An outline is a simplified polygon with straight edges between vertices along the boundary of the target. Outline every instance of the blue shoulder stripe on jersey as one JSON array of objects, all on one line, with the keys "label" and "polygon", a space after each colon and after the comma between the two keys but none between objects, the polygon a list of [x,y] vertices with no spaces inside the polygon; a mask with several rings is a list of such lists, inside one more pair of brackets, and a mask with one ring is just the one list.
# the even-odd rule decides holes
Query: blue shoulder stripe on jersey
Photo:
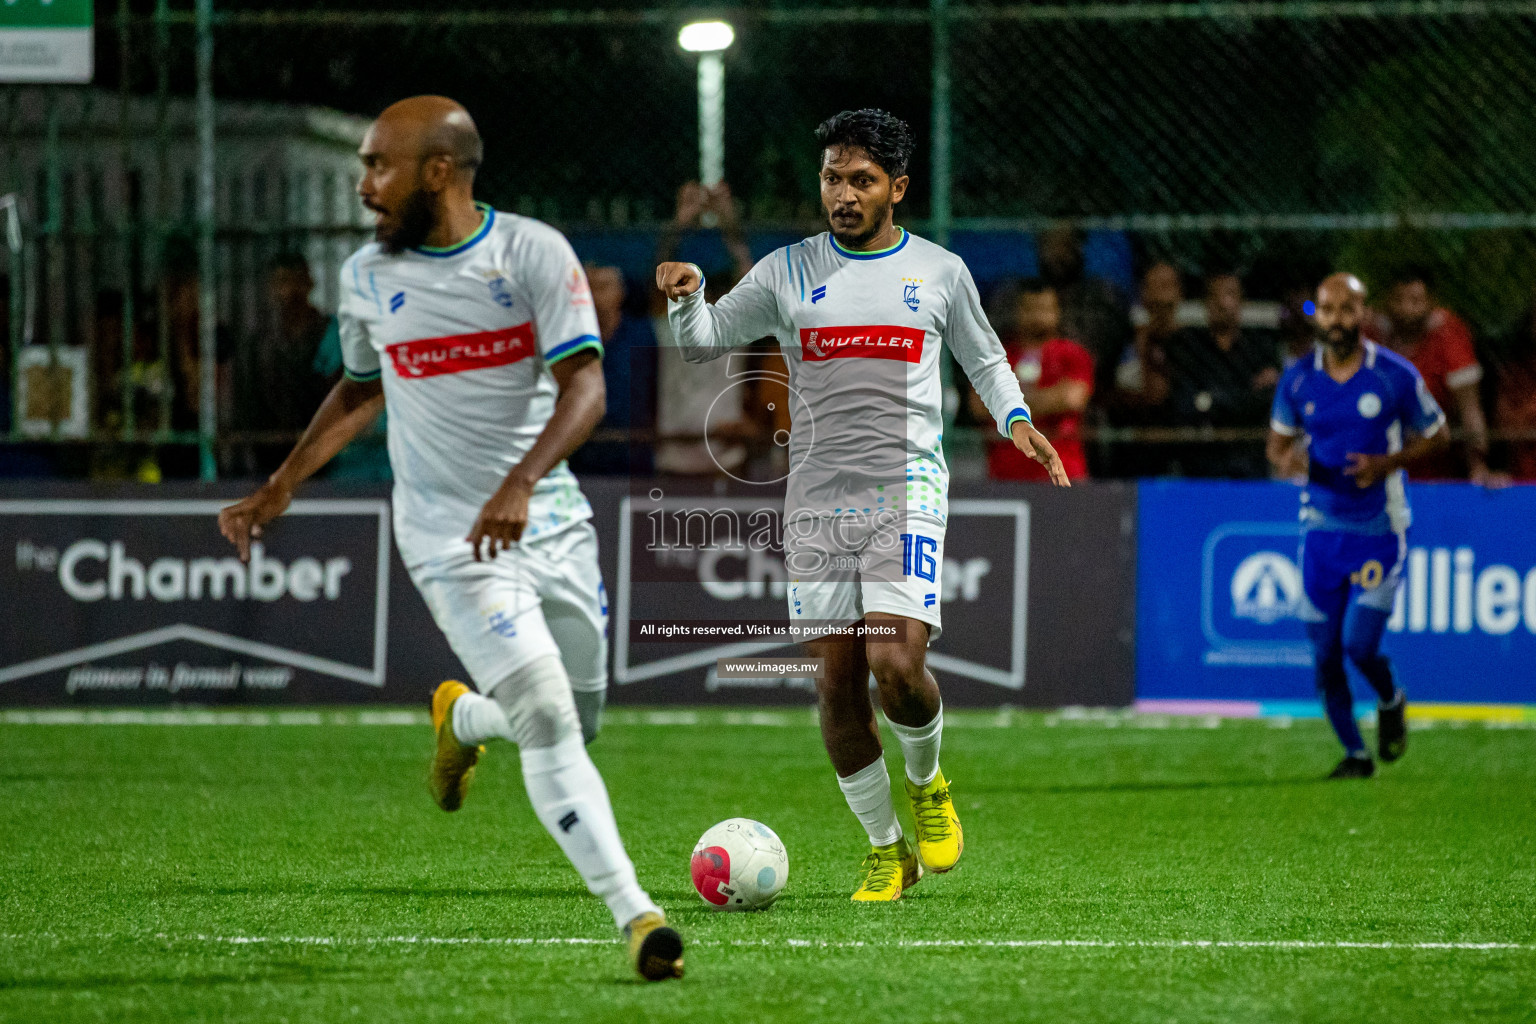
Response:
[{"label": "blue shoulder stripe on jersey", "polygon": [[785,255],[787,279],[792,286],[794,279],[794,274],[790,252],[791,246],[785,246],[783,250]]},{"label": "blue shoulder stripe on jersey", "polygon": [[1017,421],[1021,420],[1032,425],[1032,418],[1028,410],[1022,407],[1016,407],[1014,410],[1010,411],[1005,421],[1004,435],[1011,435],[1011,427]]},{"label": "blue shoulder stripe on jersey", "polygon": [[800,301],[805,302],[805,286],[804,263],[804,253],[801,258],[797,263],[800,289]]},{"label": "blue shoulder stripe on jersey", "polygon": [[600,357],[605,354],[599,336],[587,334],[574,338],[554,347],[544,356],[546,364],[555,362],[588,348],[595,348]]},{"label": "blue shoulder stripe on jersey", "polygon": [[377,370],[367,373],[360,373],[352,370],[344,366],[344,376],[349,379],[358,382],[370,382],[381,377],[381,370]]},{"label": "blue shoulder stripe on jersey", "polygon": [[454,246],[443,248],[423,246],[415,247],[412,251],[434,258],[445,258],[460,254],[478,243],[489,233],[495,217],[495,209],[485,203],[476,203],[477,207],[483,212],[484,216],[480,225],[470,236]]},{"label": "blue shoulder stripe on jersey", "polygon": [[882,258],[893,254],[903,249],[911,235],[905,230],[907,229],[897,226],[901,233],[901,240],[894,245],[885,249],[872,252],[858,252],[846,249],[839,244],[829,232],[828,238],[832,246],[837,253],[848,258],[860,260],[870,260]]}]

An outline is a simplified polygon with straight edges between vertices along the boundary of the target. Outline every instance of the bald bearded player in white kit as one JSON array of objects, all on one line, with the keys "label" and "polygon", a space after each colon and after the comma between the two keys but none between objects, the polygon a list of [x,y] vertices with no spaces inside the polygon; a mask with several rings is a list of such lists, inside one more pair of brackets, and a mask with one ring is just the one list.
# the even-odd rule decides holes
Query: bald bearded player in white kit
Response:
[{"label": "bald bearded player in white kit", "polygon": [[294,491],[388,407],[396,541],[412,578],[479,692],[453,680],[441,684],[431,699],[436,747],[430,778],[434,799],[448,812],[461,806],[483,743],[498,738],[517,744],[527,793],[538,818],[626,936],[632,965],[648,981],[682,976],[682,939],[642,888],[621,840],[604,783],[585,750],[606,685],[607,602],[598,567],[591,509],[565,462],[602,418],[605,402],[598,323],[584,273],[566,238],[549,225],[474,202],[472,184],[484,150],[474,123],[459,103],[424,95],[389,106],[370,128],[359,151],[364,169],[356,191],[376,217],[376,240],[350,257],[343,267],[339,324],[346,370],[285,462],[254,495],[220,513],[220,529],[246,559],[266,524],[286,510]]}]

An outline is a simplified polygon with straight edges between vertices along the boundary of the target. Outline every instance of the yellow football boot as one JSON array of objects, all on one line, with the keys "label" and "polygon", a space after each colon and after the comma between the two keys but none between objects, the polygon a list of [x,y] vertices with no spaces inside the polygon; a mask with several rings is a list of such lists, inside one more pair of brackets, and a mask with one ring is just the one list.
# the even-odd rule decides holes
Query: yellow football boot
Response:
[{"label": "yellow football boot", "polygon": [[903,891],[921,880],[923,869],[904,837],[889,846],[872,847],[861,865],[863,879],[851,899],[856,902],[894,901],[900,898]]},{"label": "yellow football boot", "polygon": [[684,972],[682,939],[677,932],[666,924],[663,914],[646,911],[627,924],[624,929],[630,960],[638,974],[649,982],[683,977]]},{"label": "yellow football boot", "polygon": [[447,680],[437,687],[431,700],[431,714],[436,740],[436,747],[429,777],[429,784],[434,801],[445,811],[455,811],[462,805],[479,756],[484,747],[460,744],[452,729],[452,706],[457,699],[470,691],[466,685],[456,680]]},{"label": "yellow football boot", "polygon": [[926,786],[920,786],[904,779],[915,821],[918,856],[926,870],[936,873],[944,873],[954,868],[963,851],[963,831],[950,796],[949,784],[940,771]]}]

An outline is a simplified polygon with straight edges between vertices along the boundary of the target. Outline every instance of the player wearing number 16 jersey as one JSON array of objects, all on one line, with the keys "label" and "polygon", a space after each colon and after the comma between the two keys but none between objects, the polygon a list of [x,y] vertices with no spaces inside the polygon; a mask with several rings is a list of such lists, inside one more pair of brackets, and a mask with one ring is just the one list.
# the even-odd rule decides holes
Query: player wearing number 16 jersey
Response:
[{"label": "player wearing number 16 jersey", "polygon": [[624,932],[635,969],[650,981],[682,975],[682,941],[640,885],[620,838],[604,782],[584,749],[582,721],[573,687],[590,699],[604,688],[606,610],[589,507],[564,461],[604,414],[604,390],[597,320],[584,274],[565,238],[548,225],[475,204],[471,187],[483,146],[467,111],[443,97],[416,97],[388,107],[363,138],[358,194],[377,216],[376,239],[344,264],[339,319],[346,371],[285,463],[255,495],[221,512],[220,529],[245,555],[264,525],[286,509],[293,490],[388,406],[397,541],[403,560],[430,610],[480,692],[452,680],[439,686],[431,701],[436,748],[429,781],[442,809],[458,810],[484,742],[503,738],[518,746],[524,785],[537,817]]},{"label": "player wearing number 16 jersey", "polygon": [[[940,357],[945,346],[956,356],[1004,435],[1047,467],[1054,482],[1068,484],[1058,456],[1036,430],[1000,342],[986,321],[972,277],[957,256],[894,225],[894,206],[905,194],[913,138],[906,124],[881,110],[841,112],[819,127],[821,196],[832,230],[771,253],[715,305],[705,302],[699,268],[675,262],[658,266],[657,283],[669,299],[669,320],[685,359],[706,361],[769,334],[777,338],[789,369],[791,427],[784,532],[790,620],[827,670],[817,684],[824,741],[847,801],[871,839],[855,901],[894,901],[927,870],[941,872],[954,868],[963,848],[961,827],[938,762],[943,712],[937,684],[925,666],[925,647],[941,634],[939,607],[948,479],[942,444]],[[881,704],[901,745],[918,840],[915,857],[897,821],[866,681],[874,673]],[[858,623],[892,630],[893,639],[849,635],[843,627]]]}]

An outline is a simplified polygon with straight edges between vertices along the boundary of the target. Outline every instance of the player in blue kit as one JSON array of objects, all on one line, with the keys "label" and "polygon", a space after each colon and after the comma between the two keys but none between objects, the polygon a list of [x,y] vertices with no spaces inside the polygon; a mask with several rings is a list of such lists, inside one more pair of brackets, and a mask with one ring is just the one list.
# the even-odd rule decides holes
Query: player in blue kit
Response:
[{"label": "player in blue kit", "polygon": [[1345,663],[1347,657],[1378,695],[1378,753],[1383,762],[1399,759],[1406,748],[1406,699],[1379,647],[1401,579],[1410,514],[1405,495],[1403,466],[1445,444],[1444,415],[1411,362],[1361,337],[1366,291],[1353,275],[1338,273],[1319,285],[1314,322],[1318,340],[1313,356],[1297,361],[1283,376],[1275,394],[1267,455],[1287,476],[1307,475],[1301,498],[1301,558],[1308,632],[1315,651],[1316,680],[1330,722],[1347,753],[1330,778],[1366,778],[1376,770],[1355,719]]}]

